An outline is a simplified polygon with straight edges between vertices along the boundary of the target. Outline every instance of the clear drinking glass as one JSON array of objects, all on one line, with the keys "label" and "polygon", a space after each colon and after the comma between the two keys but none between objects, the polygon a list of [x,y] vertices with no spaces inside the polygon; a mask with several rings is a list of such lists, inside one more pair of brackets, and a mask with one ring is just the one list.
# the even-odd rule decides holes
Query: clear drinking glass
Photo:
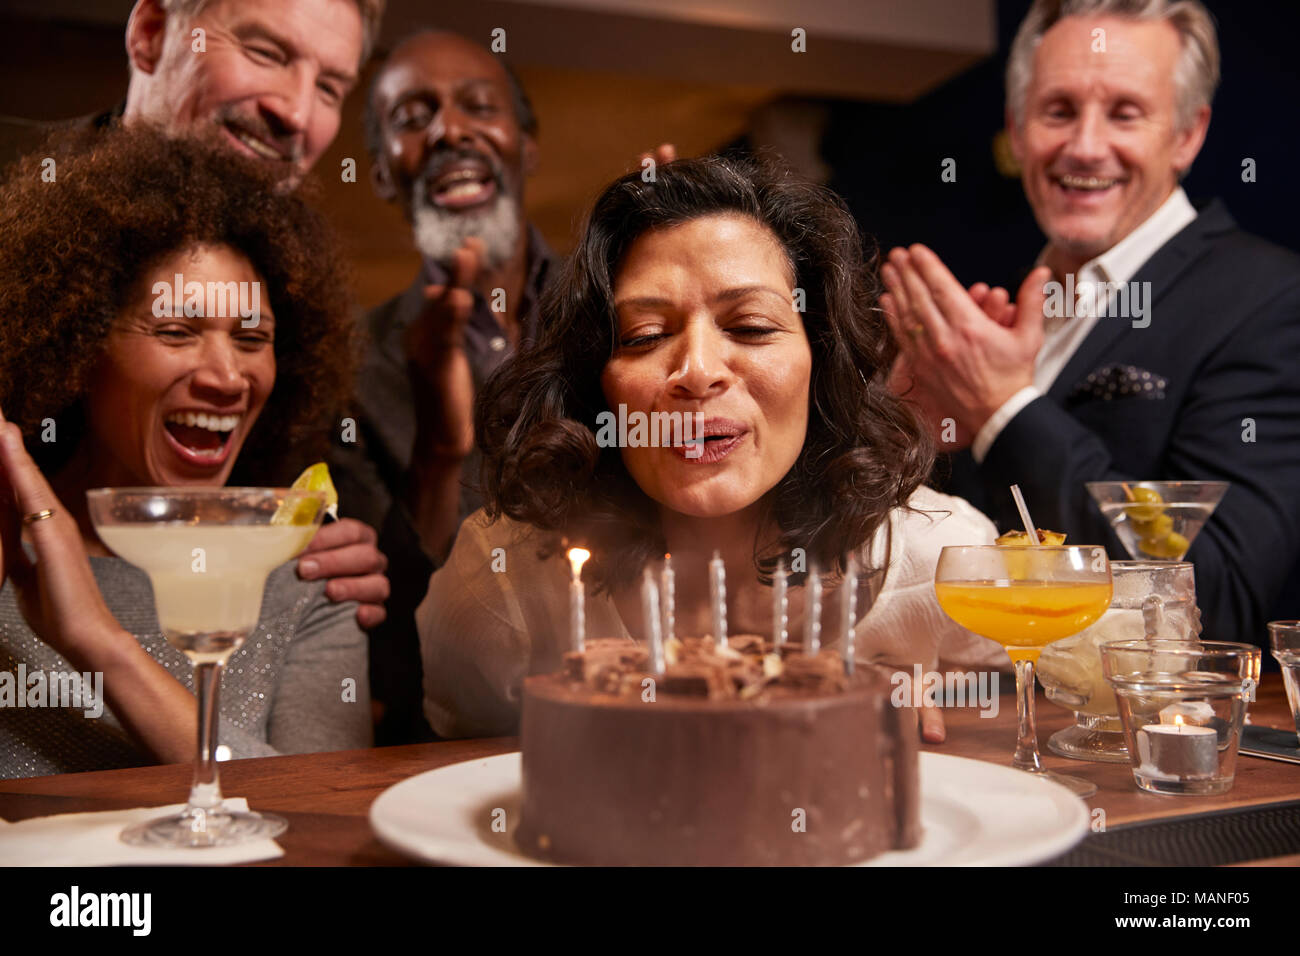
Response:
[{"label": "clear drinking glass", "polygon": [[1262,651],[1253,645],[1225,642],[1122,641],[1102,645],[1103,672],[1115,690],[1135,781],[1141,789],[1163,794],[1196,795],[1224,793],[1232,787],[1245,713],[1259,680]]},{"label": "clear drinking glass", "polygon": [[1128,763],[1129,757],[1114,692],[1102,674],[1100,646],[1106,642],[1126,640],[1195,640],[1200,634],[1200,617],[1195,601],[1194,568],[1189,562],[1111,561],[1113,592],[1110,606],[1100,620],[1079,634],[1058,641],[1043,649],[1036,672],[1049,700],[1075,712],[1075,724],[1052,735],[1047,746],[1055,753],[1076,759]]},{"label": "clear drinking glass", "polygon": [[276,488],[104,488],[87,492],[91,520],[102,542],[123,559],[145,571],[151,579],[160,627],[167,641],[185,653],[193,663],[199,722],[198,744],[192,785],[186,810],[176,816],[158,819],[126,829],[121,838],[132,845],[189,847],[226,846],[277,836],[288,824],[276,815],[225,811],[217,769],[218,692],[223,665],[257,624],[268,572],[302,552],[316,533],[325,511],[324,492]]},{"label": "clear drinking glass", "polygon": [[1004,645],[1015,666],[1018,704],[1018,741],[1012,765],[1065,786],[1082,797],[1096,793],[1095,785],[1085,780],[1048,771],[1041,765],[1034,714],[1034,666],[1044,646],[1083,630],[1101,617],[1111,602],[1112,588],[1110,565],[1103,547],[1087,545],[1066,546],[950,546],[942,549],[936,570],[935,588],[939,603],[948,616],[967,629]]},{"label": "clear drinking glass", "polygon": [[1271,651],[1281,668],[1293,718],[1300,738],[1300,621],[1291,620],[1270,622],[1267,626],[1269,631]]}]

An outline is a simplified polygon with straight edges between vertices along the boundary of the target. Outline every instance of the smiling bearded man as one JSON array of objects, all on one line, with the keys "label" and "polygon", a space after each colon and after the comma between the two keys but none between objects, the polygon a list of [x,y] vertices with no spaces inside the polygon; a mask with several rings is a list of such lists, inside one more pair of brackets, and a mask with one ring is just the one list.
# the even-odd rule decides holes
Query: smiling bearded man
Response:
[{"label": "smiling bearded man", "polygon": [[475,445],[472,413],[475,397],[489,376],[521,345],[536,337],[538,304],[553,256],[539,232],[525,223],[524,182],[537,163],[537,122],[522,85],[501,59],[461,36],[443,32],[422,32],[399,42],[375,76],[366,105],[365,125],[373,184],[379,197],[400,206],[424,263],[411,287],[366,316],[371,340],[358,382],[357,441],[339,446],[332,461],[341,495],[367,501],[370,510],[362,517],[379,531],[381,549],[391,557],[393,640],[385,643],[387,657],[372,658],[373,696],[391,707],[377,733],[379,742],[400,742],[413,726],[428,734],[421,711],[420,658],[414,636],[414,611],[426,594],[431,569],[447,552],[462,519],[482,503],[476,489],[480,457]]},{"label": "smiling bearded man", "polygon": [[375,40],[384,0],[288,0],[271,4],[248,0],[137,0],[128,21],[125,43],[132,75],[121,114],[123,123],[149,122],[174,135],[197,136],[264,162],[291,185],[296,185],[332,143],[339,129],[342,104]]}]

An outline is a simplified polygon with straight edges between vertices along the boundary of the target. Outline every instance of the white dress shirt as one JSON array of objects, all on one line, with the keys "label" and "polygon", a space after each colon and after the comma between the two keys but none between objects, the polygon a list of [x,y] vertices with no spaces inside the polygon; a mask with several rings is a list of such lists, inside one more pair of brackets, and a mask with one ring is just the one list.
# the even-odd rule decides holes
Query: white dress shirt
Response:
[{"label": "white dress shirt", "polygon": [[[1197,214],[1181,187],[1177,187],[1163,204],[1146,220],[1111,248],[1082,266],[1075,276],[1076,301],[1073,318],[1062,316],[1044,318],[1044,343],[1036,356],[1034,383],[1013,394],[983,425],[972,442],[971,451],[976,462],[981,463],[1001,431],[1027,405],[1047,392],[1081,344],[1103,316],[1111,316],[1113,310],[1087,307],[1093,300],[1097,283],[1125,284],[1166,243],[1195,219]],[[1046,255],[1045,249],[1036,264],[1041,265]]]}]

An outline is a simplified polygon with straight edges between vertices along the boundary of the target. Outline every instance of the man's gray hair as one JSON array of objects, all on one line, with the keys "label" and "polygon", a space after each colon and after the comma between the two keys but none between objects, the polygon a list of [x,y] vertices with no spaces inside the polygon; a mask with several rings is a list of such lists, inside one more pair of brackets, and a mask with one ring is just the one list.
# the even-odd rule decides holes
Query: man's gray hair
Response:
[{"label": "man's gray hair", "polygon": [[[364,65],[368,60],[378,37],[386,0],[355,0],[361,15],[363,32],[363,41],[360,65]],[[176,13],[183,21],[187,21],[199,13],[210,0],[160,0],[162,8],[170,14]],[[278,3],[286,0],[272,0]]]},{"label": "man's gray hair", "polygon": [[1035,51],[1044,34],[1060,20],[1074,16],[1110,16],[1139,21],[1168,20],[1179,33],[1181,52],[1174,74],[1176,97],[1176,126],[1182,131],[1191,125],[1199,108],[1210,104],[1220,78],[1220,57],[1214,20],[1199,0],[1037,0],[1020,26],[1012,45],[1006,73],[1007,102],[1017,127],[1023,127],[1027,94],[1032,75]]}]

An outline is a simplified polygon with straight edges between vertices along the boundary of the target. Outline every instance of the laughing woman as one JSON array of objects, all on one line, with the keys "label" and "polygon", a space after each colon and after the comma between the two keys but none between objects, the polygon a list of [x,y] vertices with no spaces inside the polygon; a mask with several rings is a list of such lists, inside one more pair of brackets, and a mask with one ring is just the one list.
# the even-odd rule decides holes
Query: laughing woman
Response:
[{"label": "laughing woman", "polygon": [[[322,220],[299,199],[284,195],[241,161],[146,131],[118,131],[87,141],[76,135],[48,146],[58,180],[43,183],[37,160],[13,167],[0,190],[0,609],[0,674],[102,673],[104,714],[91,707],[0,708],[0,778],[189,760],[197,733],[190,663],[160,634],[148,577],[108,552],[89,523],[85,492],[100,486],[207,486],[284,483],[311,460],[308,445],[347,393],[353,347],[342,263]],[[269,575],[258,626],[227,664],[221,695],[220,738],[237,757],[368,746],[370,739],[366,644],[351,603],[330,603],[321,582],[304,582],[286,564]],[[259,314],[238,308],[240,293],[182,307],[163,294],[178,278],[203,287],[258,291]],[[358,700],[347,702],[340,690],[346,677],[356,682]]]},{"label": "laughing woman", "polygon": [[[589,548],[587,626],[591,635],[641,638],[637,582],[645,565],[670,551],[677,575],[677,633],[699,635],[709,632],[708,561],[715,549],[725,558],[730,633],[771,633],[771,573],[780,557],[794,570],[794,548],[826,570],[826,598],[834,603],[842,558],[856,552],[880,592],[855,634],[858,651],[880,662],[929,670],[940,662],[1000,666],[1006,652],[956,626],[939,610],[932,584],[942,545],[992,543],[994,526],[967,503],[923,487],[933,453],[914,415],[884,386],[895,350],[875,302],[878,289],[850,215],[829,193],[794,180],[772,165],[708,158],[663,164],[654,184],[632,174],[610,185],[597,201],[574,253],[544,304],[543,338],[490,381],[479,403],[478,435],[484,451],[485,512],[468,518],[417,615],[424,658],[426,715],[439,734],[466,736],[514,732],[524,676],[557,669],[567,645],[567,568],[557,545],[561,537]],[[608,415],[700,414],[707,447],[693,458],[681,447],[611,447],[597,438],[597,424]],[[802,633],[805,575],[799,574],[789,592],[791,635]],[[943,739],[938,712],[921,715],[928,740]]]}]

